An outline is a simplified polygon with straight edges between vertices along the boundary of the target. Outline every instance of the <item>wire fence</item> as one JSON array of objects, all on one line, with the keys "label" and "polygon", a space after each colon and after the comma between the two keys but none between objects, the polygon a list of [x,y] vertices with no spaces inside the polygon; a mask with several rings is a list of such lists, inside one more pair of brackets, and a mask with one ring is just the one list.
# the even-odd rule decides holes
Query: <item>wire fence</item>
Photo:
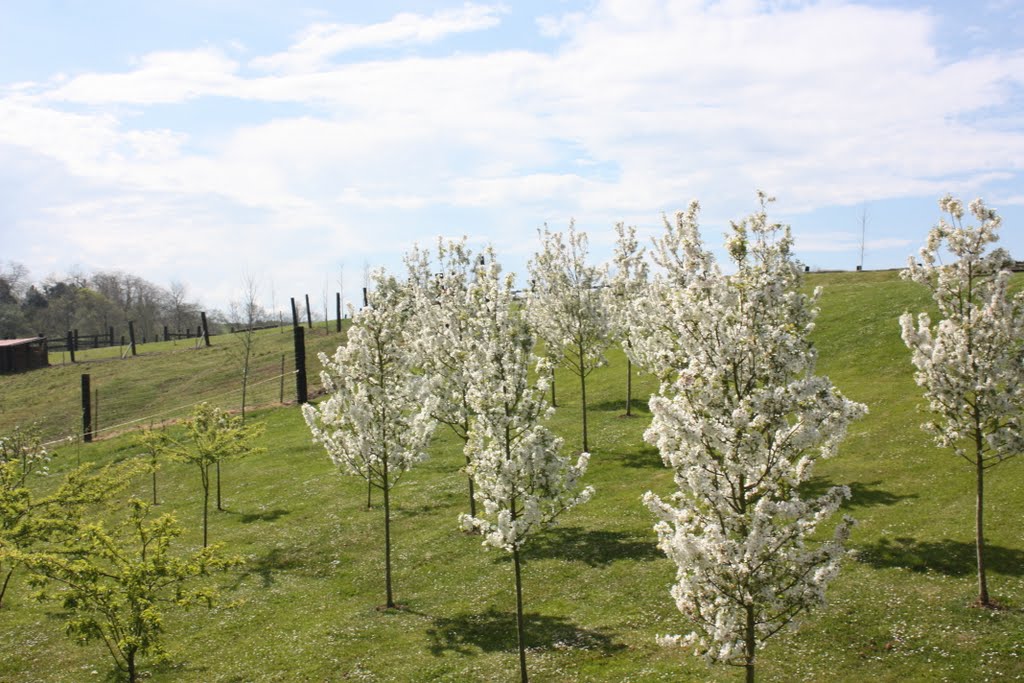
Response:
[{"label": "wire fence", "polygon": [[[36,425],[45,441],[52,446],[81,439],[89,431],[94,439],[108,438],[134,429],[176,422],[188,416],[196,405],[205,402],[235,413],[241,412],[246,343],[241,335],[219,335],[210,348],[183,345],[174,350],[146,353],[126,360],[112,358],[62,365],[0,378],[0,434],[18,425]],[[245,411],[296,402],[296,366],[292,329],[260,331],[252,338],[245,387]],[[308,392],[312,397],[321,391],[318,352],[332,353],[344,338],[326,326],[305,332]],[[85,425],[82,374],[89,374],[89,425]]]}]

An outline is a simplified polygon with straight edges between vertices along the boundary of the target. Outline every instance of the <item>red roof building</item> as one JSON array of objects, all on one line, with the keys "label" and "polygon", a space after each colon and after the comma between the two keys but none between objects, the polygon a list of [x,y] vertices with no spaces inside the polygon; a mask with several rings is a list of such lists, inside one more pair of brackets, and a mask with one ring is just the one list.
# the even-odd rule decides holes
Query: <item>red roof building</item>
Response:
[{"label": "red roof building", "polygon": [[5,374],[30,370],[49,366],[48,357],[47,340],[43,337],[0,340],[0,374]]}]

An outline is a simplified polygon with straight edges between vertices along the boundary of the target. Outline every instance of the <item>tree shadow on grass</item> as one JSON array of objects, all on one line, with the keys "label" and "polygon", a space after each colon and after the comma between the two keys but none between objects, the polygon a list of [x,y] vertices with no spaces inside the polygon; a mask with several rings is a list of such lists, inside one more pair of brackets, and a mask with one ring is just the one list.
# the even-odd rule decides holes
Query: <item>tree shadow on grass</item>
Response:
[{"label": "tree shadow on grass", "polygon": [[665,467],[659,452],[656,448],[648,445],[641,445],[638,450],[631,451],[619,454],[615,456],[623,466],[633,468],[648,468],[663,469]]},{"label": "tree shadow on grass", "polygon": [[[555,527],[535,536],[523,547],[521,558],[523,562],[542,559],[555,559],[582,562],[592,567],[605,567],[618,560],[627,560],[649,561],[663,556],[653,541],[640,541],[630,534],[623,532],[596,530],[585,530],[579,527]],[[508,558],[502,557],[502,562]]]},{"label": "tree shadow on grass", "polygon": [[[457,615],[453,617],[436,617],[427,633],[431,641],[429,647],[431,654],[439,657],[446,652],[453,652],[464,655],[473,655],[479,652],[514,652],[518,650],[515,612],[500,612],[491,606],[487,612]],[[609,655],[622,650],[627,646],[615,642],[609,634],[579,628],[564,618],[527,613],[524,617],[527,648],[595,650]]]},{"label": "tree shadow on grass", "polygon": [[[880,480],[869,482],[852,482],[847,484],[851,493],[851,497],[843,502],[841,506],[844,510],[859,507],[892,505],[904,500],[917,498],[918,494],[895,494],[877,487],[881,484]],[[823,495],[836,484],[825,477],[813,477],[799,487],[803,498],[815,498]]]},{"label": "tree shadow on grass", "polygon": [[244,524],[248,524],[259,521],[268,522],[273,522],[285,515],[290,514],[290,510],[279,508],[275,509],[256,513],[242,513],[239,518],[239,521]]},{"label": "tree shadow on grass", "polygon": [[303,562],[296,552],[286,549],[274,547],[264,554],[253,559],[248,560],[242,565],[240,575],[235,585],[236,589],[243,579],[255,575],[260,577],[263,588],[269,588],[275,581],[275,573],[284,572],[303,566]]},{"label": "tree shadow on grass", "polygon": [[[884,538],[876,543],[861,545],[856,548],[857,561],[879,568],[905,568],[915,572],[935,571],[950,576],[967,576],[977,572],[976,548],[974,542],[963,542],[946,539],[939,541],[921,541],[908,537],[898,537],[893,539]],[[1024,551],[995,545],[986,545],[985,558],[987,570],[1010,576],[1024,576]]]},{"label": "tree shadow on grass", "polygon": [[[588,404],[589,410],[611,411],[618,412],[625,416],[627,401],[623,399],[621,400],[614,400],[597,403]],[[635,417],[648,417],[651,415],[647,399],[639,399],[635,398],[630,401],[631,411],[631,415]]]}]

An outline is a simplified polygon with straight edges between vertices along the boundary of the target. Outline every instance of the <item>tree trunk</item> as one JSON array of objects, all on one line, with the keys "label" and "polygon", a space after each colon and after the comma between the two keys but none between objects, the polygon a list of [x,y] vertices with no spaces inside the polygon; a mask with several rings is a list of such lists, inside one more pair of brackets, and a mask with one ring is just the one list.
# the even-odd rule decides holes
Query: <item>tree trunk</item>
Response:
[{"label": "tree trunk", "polygon": [[984,555],[983,510],[984,494],[984,463],[979,452],[976,463],[976,540],[977,568],[979,593],[978,602],[980,606],[987,607],[991,605],[988,593]]},{"label": "tree trunk", "polygon": [[208,480],[204,482],[203,520],[203,548],[207,547],[208,541],[208,513],[209,491]]},{"label": "tree trunk", "polygon": [[[472,476],[467,473],[469,493],[469,502],[470,516],[476,518],[476,513],[474,482]],[[471,460],[468,454],[465,457],[467,466],[471,465]]]},{"label": "tree trunk", "polygon": [[3,583],[0,587],[0,607],[2,607],[3,601],[9,582],[14,571],[14,567],[10,567],[12,568],[8,571]]},{"label": "tree trunk", "polygon": [[587,409],[586,386],[585,379],[586,375],[584,350],[581,343],[579,348],[580,360],[581,397],[582,421],[582,448],[583,452],[589,452],[588,441]]},{"label": "tree trunk", "polygon": [[391,565],[390,515],[389,498],[389,491],[386,483],[383,490],[384,502],[385,526],[385,568],[386,590],[386,604],[387,608],[396,608],[393,598]]},{"label": "tree trunk", "polygon": [[224,511],[224,508],[222,507],[221,488],[221,469],[220,462],[219,459],[216,463],[216,497],[217,507],[218,511]]},{"label": "tree trunk", "polygon": [[368,486],[367,487],[367,498],[366,509],[368,510],[372,509],[372,481],[368,476],[367,482]]},{"label": "tree trunk", "polygon": [[126,652],[126,659],[128,670],[129,683],[136,683],[137,679],[137,674],[135,660],[135,652],[133,649]]},{"label": "tree trunk", "polygon": [[555,373],[554,366],[552,366],[550,378],[551,382],[551,403],[552,407],[557,407],[555,387]]},{"label": "tree trunk", "polygon": [[523,606],[522,589],[521,570],[519,550],[517,546],[513,547],[513,555],[516,591],[516,607],[517,629],[521,683],[528,683],[526,660],[525,636]]},{"label": "tree trunk", "polygon": [[632,383],[632,370],[631,361],[627,356],[627,390],[626,415],[628,417],[632,415],[631,411]]},{"label": "tree trunk", "polygon": [[746,683],[754,683],[755,679],[755,664],[756,638],[754,614],[754,609],[753,605],[746,605],[746,638],[745,649],[746,661],[745,665],[746,673]]}]

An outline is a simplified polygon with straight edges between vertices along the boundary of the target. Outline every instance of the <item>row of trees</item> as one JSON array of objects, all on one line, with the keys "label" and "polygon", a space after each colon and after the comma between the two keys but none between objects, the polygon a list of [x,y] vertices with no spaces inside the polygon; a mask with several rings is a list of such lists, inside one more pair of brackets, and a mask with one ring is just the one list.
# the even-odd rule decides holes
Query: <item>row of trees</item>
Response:
[{"label": "row of trees", "polygon": [[113,271],[102,271],[89,275],[74,273],[64,276],[51,276],[40,282],[31,282],[27,268],[18,263],[8,262],[0,265],[0,338],[34,336],[41,333],[49,337],[61,337],[69,330],[79,330],[84,334],[105,334],[112,326],[117,334],[123,334],[129,320],[135,321],[137,330],[151,339],[161,332],[164,325],[175,331],[198,326],[199,304],[192,300],[185,285],[180,282],[172,282],[169,288],[160,287],[136,275]]},{"label": "row of trees", "polygon": [[[462,528],[483,535],[485,545],[510,551],[515,569],[521,679],[527,681],[519,551],[531,530],[552,524],[559,513],[589,499],[593,490],[579,486],[589,458],[585,382],[611,342],[620,342],[630,362],[657,376],[661,386],[649,403],[654,418],[644,437],[673,471],[677,490],[667,499],[649,491],[642,499],[655,516],[659,546],[678,566],[672,594],[691,631],[661,640],[689,648],[706,659],[744,667],[748,681],[754,681],[757,649],[806,611],[824,603],[826,586],[838,573],[853,519],[831,520],[851,492],[841,485],[810,499],[800,493],[818,459],[834,456],[851,423],[868,412],[815,372],[816,354],[811,339],[820,291],[806,293],[789,228],[768,221],[769,197],[761,193],[759,211],[733,225],[724,245],[731,263],[727,274],[701,239],[696,202],[669,222],[649,252],[638,244],[635,229],[620,225],[612,267],[588,264],[585,233],[541,231],[541,250],[529,261],[530,285],[524,301],[513,299],[513,275],[503,275],[492,249],[474,256],[463,242],[439,242],[436,259],[419,248],[408,254],[405,281],[378,273],[371,305],[355,317],[348,343],[323,364],[329,399],[304,411],[314,437],[337,463],[384,492],[387,607],[395,607],[391,588],[389,494],[400,474],[423,457],[434,423],[444,424],[463,441],[470,500]],[[935,326],[925,314],[915,330],[909,314],[901,324],[934,416],[924,427],[971,464],[977,480],[979,605],[990,606],[984,570],[983,501],[985,471],[1021,451],[1024,404],[1024,299],[1007,295],[1009,255],[985,249],[997,239],[998,216],[979,201],[970,205],[981,226],[963,228],[961,204],[947,196],[941,204],[955,223],[940,222],[904,276],[929,286],[945,319]],[[560,453],[562,442],[542,425],[555,400],[553,367],[560,363],[580,379],[583,454],[574,466]],[[943,246],[959,260],[942,267],[937,254]],[[831,529],[830,539],[817,535],[823,525]],[[629,367],[626,407],[632,405]]]}]

